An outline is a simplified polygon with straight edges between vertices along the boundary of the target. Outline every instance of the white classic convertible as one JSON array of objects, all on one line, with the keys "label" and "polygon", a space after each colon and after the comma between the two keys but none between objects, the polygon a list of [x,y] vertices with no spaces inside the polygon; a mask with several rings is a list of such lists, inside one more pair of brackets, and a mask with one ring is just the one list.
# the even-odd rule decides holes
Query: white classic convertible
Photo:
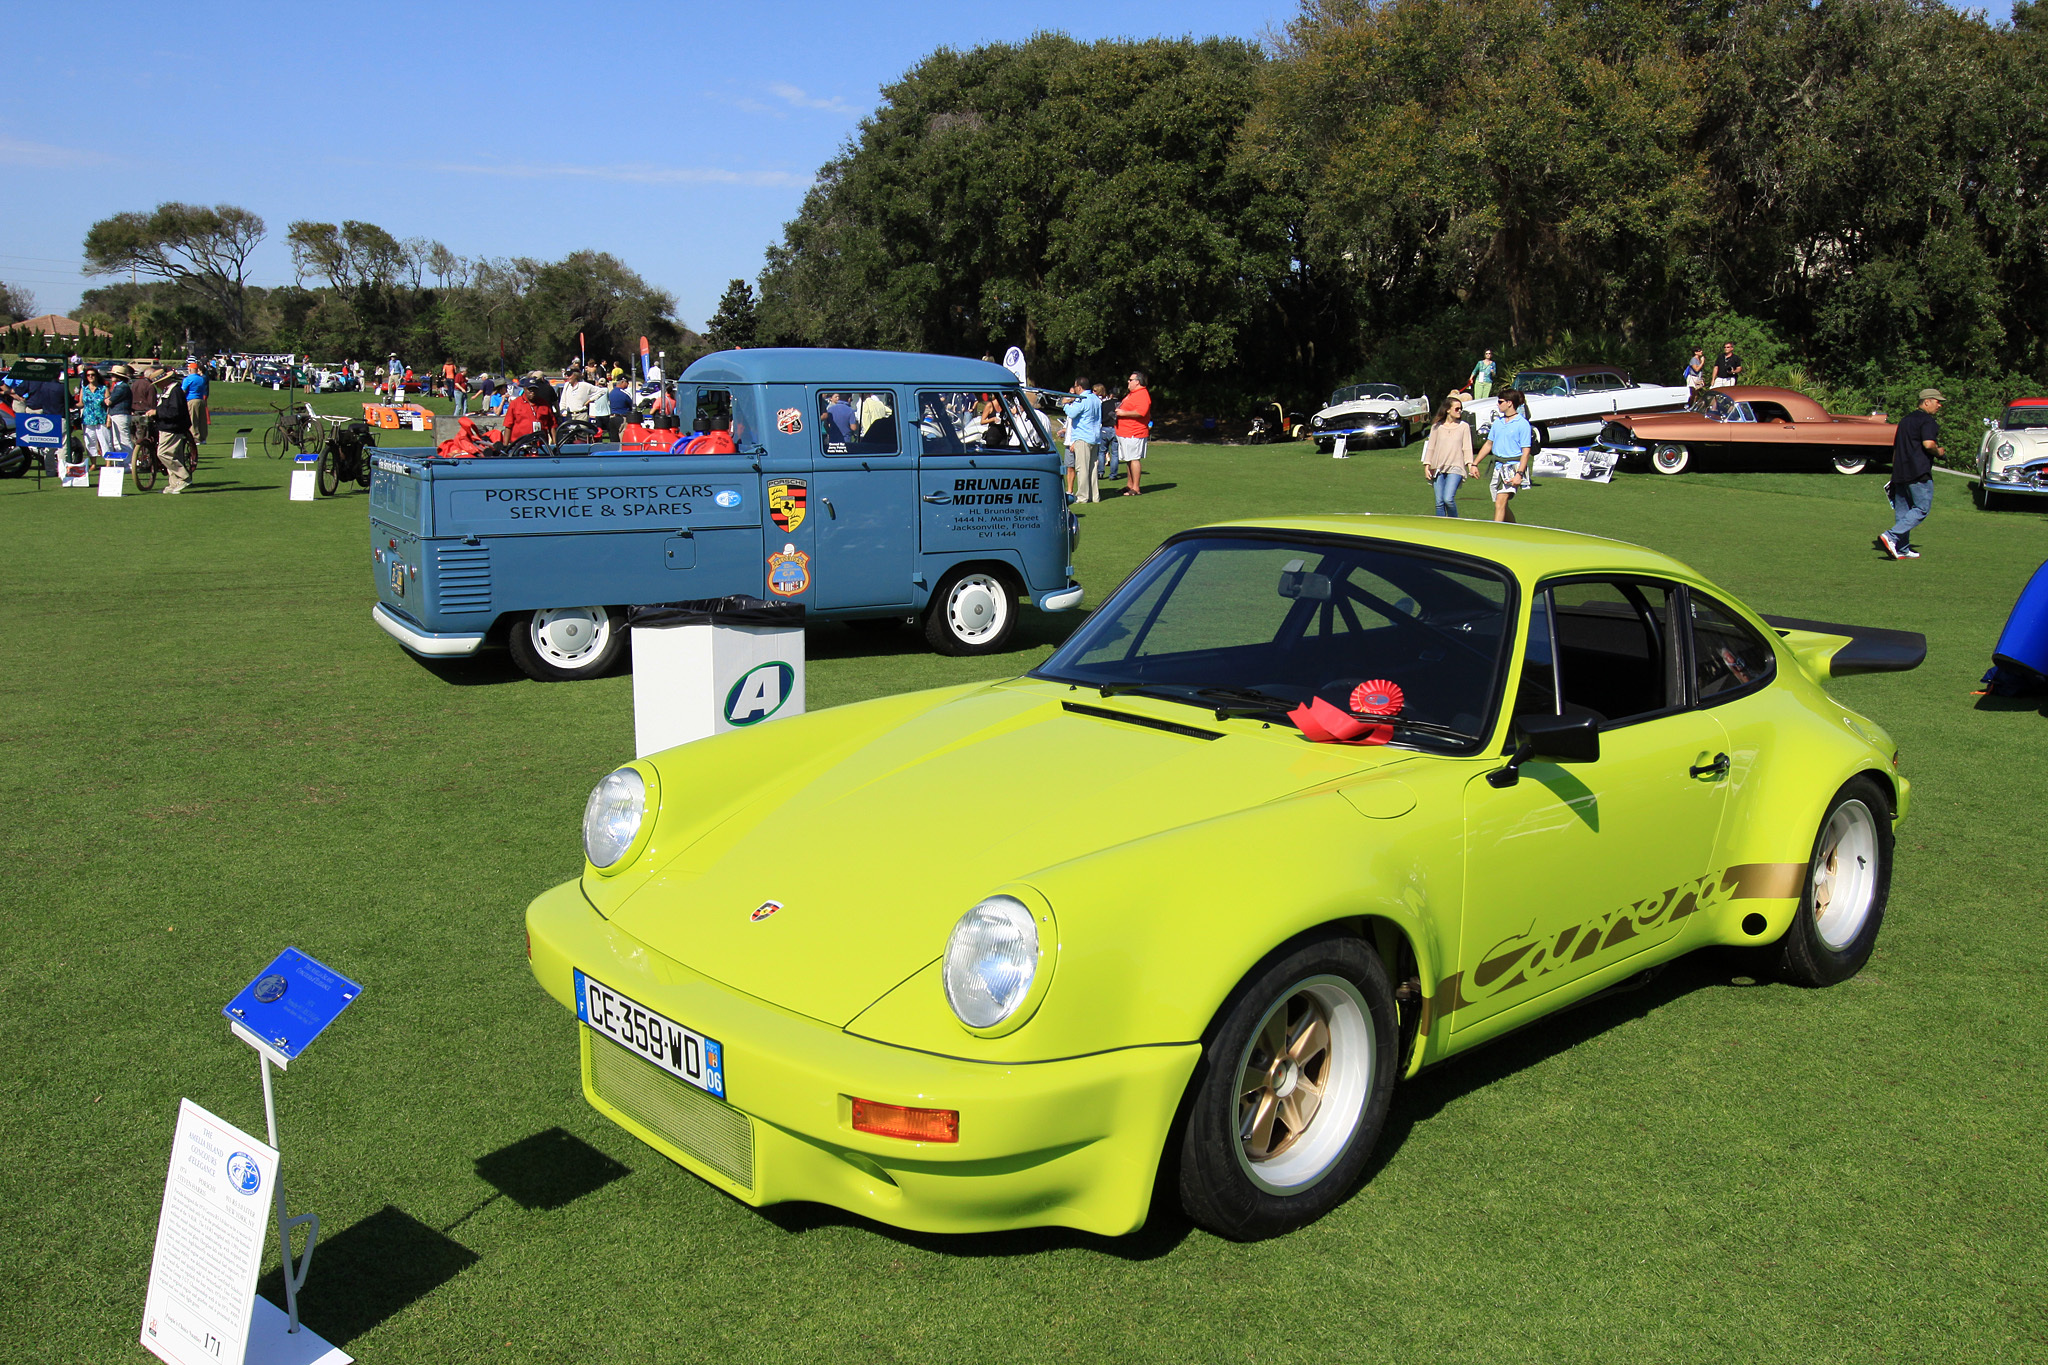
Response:
[{"label": "white classic convertible", "polygon": [[1362,447],[1382,437],[1391,437],[1394,447],[1404,446],[1427,428],[1432,413],[1427,393],[1411,393],[1402,385],[1389,382],[1367,382],[1341,386],[1333,392],[1330,403],[1312,416],[1309,433],[1319,452],[1330,453],[1341,436],[1349,446]]},{"label": "white classic convertible", "polygon": [[1986,419],[1986,432],[1979,450],[1977,499],[1980,507],[1989,510],[2006,495],[2048,496],[2048,398],[2022,398],[2011,401],[1996,424]]},{"label": "white classic convertible", "polygon": [[[1598,433],[1608,418],[1616,414],[1680,411],[1687,406],[1692,391],[1683,386],[1638,385],[1628,371],[1611,366],[1581,365],[1519,371],[1512,384],[1528,397],[1528,415],[1540,447],[1588,438]],[[1479,432],[1484,433],[1498,414],[1497,404],[1489,401],[1473,403]]]}]

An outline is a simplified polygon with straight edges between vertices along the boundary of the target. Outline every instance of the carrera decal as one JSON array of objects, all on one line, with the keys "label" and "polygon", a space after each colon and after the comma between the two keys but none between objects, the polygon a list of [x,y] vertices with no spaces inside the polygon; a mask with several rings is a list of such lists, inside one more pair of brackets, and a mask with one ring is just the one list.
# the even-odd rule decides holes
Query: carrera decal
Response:
[{"label": "carrera decal", "polygon": [[769,592],[781,597],[794,597],[804,592],[810,586],[807,568],[809,556],[796,550],[794,544],[786,544],[782,552],[768,556],[768,585]]},{"label": "carrera decal", "polygon": [[1554,938],[1529,932],[1504,940],[1488,951],[1469,975],[1462,969],[1441,980],[1426,1005],[1430,1019],[1447,1018],[1460,1009],[1504,995],[1550,975],[1565,963],[1578,963],[1650,931],[1667,927],[1693,914],[1743,899],[1784,899],[1799,896],[1807,868],[1797,863],[1743,864],[1681,884],[1662,893],[1562,929]]},{"label": "carrera decal", "polygon": [[803,417],[800,409],[793,407],[786,407],[778,410],[776,419],[778,430],[785,434],[794,435],[800,434],[803,429]]},{"label": "carrera decal", "polygon": [[785,533],[793,533],[803,524],[807,510],[807,483],[800,479],[776,479],[767,484],[766,494],[770,516],[775,526]]}]

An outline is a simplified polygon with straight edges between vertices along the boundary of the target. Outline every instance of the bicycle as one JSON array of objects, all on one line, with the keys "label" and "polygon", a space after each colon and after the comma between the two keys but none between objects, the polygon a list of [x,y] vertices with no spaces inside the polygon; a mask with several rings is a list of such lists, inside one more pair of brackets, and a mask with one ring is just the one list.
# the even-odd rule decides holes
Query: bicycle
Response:
[{"label": "bicycle", "polygon": [[[158,456],[154,422],[139,414],[133,425],[129,469],[138,492],[148,492],[154,489],[159,473],[167,472]],[[187,440],[186,449],[190,475],[196,476],[200,466],[200,452],[197,442]]]},{"label": "bicycle", "polygon": [[290,450],[296,449],[300,453],[306,453],[308,437],[319,425],[309,403],[272,408],[276,418],[272,426],[265,430],[263,441],[266,453],[272,458],[280,458]]},{"label": "bicycle", "polygon": [[321,496],[335,496],[342,481],[352,481],[366,490],[371,484],[371,465],[366,453],[369,443],[367,426],[344,416],[319,415],[311,440],[313,450],[318,452],[317,481]]}]

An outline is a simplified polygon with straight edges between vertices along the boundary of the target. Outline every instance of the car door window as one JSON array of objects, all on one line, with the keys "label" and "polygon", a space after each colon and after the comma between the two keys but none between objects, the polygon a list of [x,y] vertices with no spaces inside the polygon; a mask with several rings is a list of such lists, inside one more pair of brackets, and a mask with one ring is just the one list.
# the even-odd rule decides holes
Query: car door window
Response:
[{"label": "car door window", "polygon": [[1775,674],[1776,656],[1769,644],[1727,607],[1702,592],[1689,591],[1695,689],[1701,703],[1712,704],[1764,685]]},{"label": "car door window", "polygon": [[1561,710],[1568,714],[1580,711],[1598,715],[1606,726],[1624,724],[1683,705],[1672,621],[1675,593],[1671,586],[1648,580],[1605,578],[1557,583],[1550,588]]},{"label": "car door window", "polygon": [[900,448],[895,410],[895,395],[890,390],[820,390],[818,401],[818,427],[826,456],[858,456],[895,455]]},{"label": "car door window", "polygon": [[1513,716],[1560,713],[1555,662],[1555,648],[1551,625],[1550,598],[1548,592],[1539,592],[1532,601],[1530,624]]},{"label": "car door window", "polygon": [[1040,453],[1049,448],[1039,427],[1026,410],[1021,395],[1013,393],[920,390],[918,394],[918,425],[922,450],[927,455],[969,454],[1000,450]]}]

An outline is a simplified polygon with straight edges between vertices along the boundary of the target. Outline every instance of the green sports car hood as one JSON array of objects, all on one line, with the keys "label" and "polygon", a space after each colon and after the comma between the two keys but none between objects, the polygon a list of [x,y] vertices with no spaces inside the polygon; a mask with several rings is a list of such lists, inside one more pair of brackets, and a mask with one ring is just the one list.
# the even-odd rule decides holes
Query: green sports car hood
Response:
[{"label": "green sports car hood", "polygon": [[1037,871],[1413,756],[1409,751],[1311,744],[1285,723],[1217,722],[1204,710],[1149,698],[1100,696],[1060,684],[1022,680],[897,697],[784,720],[666,751],[638,764],[657,772],[661,805],[646,852],[613,878],[586,871],[585,888],[601,912],[648,947],[722,983],[802,1014],[841,1026],[941,954],[955,921],[980,899]]}]

